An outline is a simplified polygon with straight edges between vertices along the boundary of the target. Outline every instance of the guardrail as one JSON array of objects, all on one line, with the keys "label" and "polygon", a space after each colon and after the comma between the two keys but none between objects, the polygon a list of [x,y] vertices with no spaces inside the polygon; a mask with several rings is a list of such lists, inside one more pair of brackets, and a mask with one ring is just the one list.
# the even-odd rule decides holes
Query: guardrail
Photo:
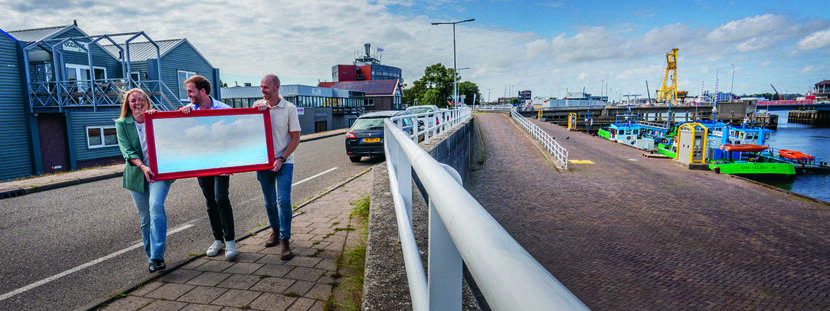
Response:
[{"label": "guardrail", "polygon": [[555,161],[565,170],[567,170],[568,160],[568,151],[554,140],[550,135],[518,113],[514,108],[511,112],[511,117],[524,128],[524,130],[534,137],[539,143],[543,145],[548,152],[553,156]]},{"label": "guardrail", "polygon": [[441,110],[437,112],[429,112],[418,114],[411,114],[399,116],[391,118],[397,127],[402,129],[406,126],[412,126],[412,133],[406,133],[412,141],[417,142],[423,139],[424,144],[430,144],[431,138],[453,128],[457,125],[465,121],[471,117],[471,111],[468,107],[450,110]]},{"label": "guardrail", "polygon": [[511,105],[490,105],[484,106],[480,105],[476,105],[474,109],[474,110],[479,111],[502,111],[506,112],[511,110],[515,107]]},{"label": "guardrail", "polygon": [[[466,265],[491,307],[496,310],[589,310],[586,306],[543,267],[506,232],[498,223],[462,186],[458,173],[452,168],[437,162],[413,140],[413,136],[403,131],[400,126],[409,115],[385,120],[384,143],[393,200],[412,303],[413,310],[461,310],[462,298],[462,261]],[[424,271],[412,226],[412,172],[414,168],[429,197],[428,277]],[[471,117],[469,108],[456,111],[459,120],[465,121]]]}]

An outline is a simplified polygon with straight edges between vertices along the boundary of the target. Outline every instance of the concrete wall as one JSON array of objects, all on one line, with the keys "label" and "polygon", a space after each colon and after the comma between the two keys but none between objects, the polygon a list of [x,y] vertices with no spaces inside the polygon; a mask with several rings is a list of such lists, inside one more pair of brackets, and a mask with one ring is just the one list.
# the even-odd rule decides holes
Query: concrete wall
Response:
[{"label": "concrete wall", "polygon": [[[373,171],[373,186],[371,190],[369,226],[367,242],[366,267],[362,310],[411,310],[412,307],[400,243],[398,243],[397,223],[390,190],[386,163],[375,167]],[[432,140],[432,144],[420,146],[439,162],[453,166],[464,177],[474,153],[476,127],[473,118],[459,128]],[[419,190],[414,186],[412,215],[414,231],[418,248],[422,254],[421,259],[425,266],[427,262],[428,218],[428,211],[425,198],[419,195]],[[463,291],[462,310],[480,310],[465,279]]]}]

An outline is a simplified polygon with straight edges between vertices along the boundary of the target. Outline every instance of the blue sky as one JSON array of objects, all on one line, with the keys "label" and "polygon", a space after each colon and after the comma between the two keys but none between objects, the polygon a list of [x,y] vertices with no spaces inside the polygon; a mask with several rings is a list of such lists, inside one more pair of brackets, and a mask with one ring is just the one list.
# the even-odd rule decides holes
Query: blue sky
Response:
[{"label": "blue sky", "polygon": [[769,92],[772,82],[780,92],[806,93],[817,81],[830,79],[830,18],[826,17],[830,4],[820,1],[491,1],[398,0],[252,1],[239,2],[201,1],[184,7],[180,1],[160,0],[141,4],[98,1],[47,1],[9,0],[0,3],[0,11],[6,12],[0,28],[7,30],[69,24],[74,18],[90,34],[143,30],[155,39],[188,38],[222,73],[222,79],[229,83],[258,82],[263,74],[276,72],[286,84],[312,84],[331,79],[331,65],[349,63],[367,41],[383,49],[383,62],[403,69],[403,78],[410,83],[422,76],[424,67],[437,63],[452,66],[452,29],[449,25],[431,26],[430,22],[475,18],[476,22],[461,24],[456,29],[458,67],[472,68],[461,72],[464,79],[478,84],[484,96],[493,99],[519,89],[531,89],[536,96],[563,96],[566,91],[582,90],[615,98],[623,94],[645,94],[646,79],[653,95],[665,72],[665,53],[675,47],[680,49],[678,59],[678,87],[693,95],[714,89],[717,75],[719,91],[733,89],[737,93]]}]

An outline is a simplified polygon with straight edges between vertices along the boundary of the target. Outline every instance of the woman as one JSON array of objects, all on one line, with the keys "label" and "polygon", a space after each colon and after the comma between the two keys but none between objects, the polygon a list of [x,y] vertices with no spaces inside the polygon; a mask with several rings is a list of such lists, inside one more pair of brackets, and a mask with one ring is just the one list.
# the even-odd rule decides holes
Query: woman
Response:
[{"label": "woman", "polygon": [[164,258],[167,224],[164,202],[169,191],[172,181],[156,182],[152,179],[154,174],[147,165],[148,159],[144,112],[152,113],[148,96],[141,89],[135,88],[128,91],[125,96],[121,111],[120,118],[115,121],[119,148],[126,161],[123,176],[123,187],[130,191],[140,218],[140,225],[145,251],[149,260],[149,272],[155,272],[166,268]]}]

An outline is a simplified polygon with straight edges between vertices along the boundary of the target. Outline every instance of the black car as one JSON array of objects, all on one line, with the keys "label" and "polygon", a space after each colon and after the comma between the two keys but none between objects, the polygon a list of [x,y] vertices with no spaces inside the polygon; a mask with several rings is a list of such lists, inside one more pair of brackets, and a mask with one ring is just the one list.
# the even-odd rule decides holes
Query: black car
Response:
[{"label": "black car", "polygon": [[[374,157],[384,155],[384,149],[383,143],[384,135],[384,120],[388,118],[408,114],[403,111],[378,111],[365,114],[358,118],[346,134],[345,145],[346,152],[352,162],[356,162],[360,161],[362,156],[367,156]],[[407,133],[412,134],[412,123],[410,119],[404,119],[403,130]]]}]

